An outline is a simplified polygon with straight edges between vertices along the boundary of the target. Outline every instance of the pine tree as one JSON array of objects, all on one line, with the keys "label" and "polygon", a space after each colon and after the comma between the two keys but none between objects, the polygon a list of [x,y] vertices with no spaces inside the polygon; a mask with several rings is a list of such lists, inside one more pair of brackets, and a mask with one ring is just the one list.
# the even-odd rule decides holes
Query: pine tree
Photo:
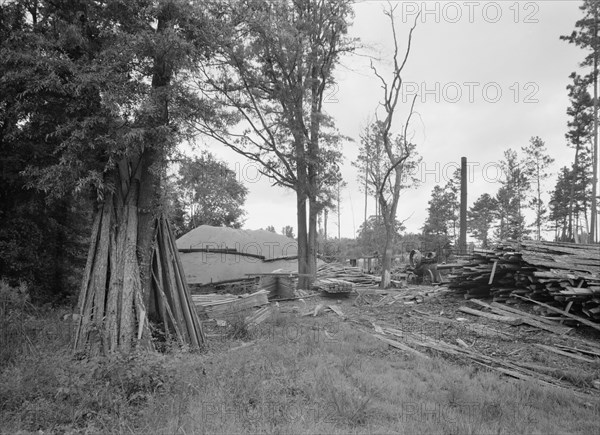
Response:
[{"label": "pine tree", "polygon": [[587,216],[587,191],[591,189],[592,169],[591,147],[593,119],[592,99],[587,89],[589,85],[589,77],[584,78],[573,72],[570,77],[573,79],[573,83],[567,86],[571,106],[566,110],[569,117],[568,125],[569,129],[565,136],[569,145],[573,147],[575,151],[572,167],[572,182],[570,186],[570,191],[568,225],[568,231],[567,238],[574,241],[580,227],[580,212]]},{"label": "pine tree", "polygon": [[489,248],[489,236],[492,225],[496,219],[498,214],[498,201],[487,193],[485,193],[478,198],[470,208],[468,212],[468,218],[469,230],[476,239],[480,241],[483,248]]},{"label": "pine tree", "polygon": [[500,223],[498,234],[499,239],[504,239],[521,240],[528,232],[525,223],[525,219],[523,213],[524,198],[527,190],[530,186],[530,181],[528,177],[523,163],[519,161],[516,151],[509,149],[504,152],[504,159],[501,163],[503,178],[500,182],[501,186],[498,191],[496,198],[498,202]]},{"label": "pine tree", "polygon": [[529,199],[528,206],[533,209],[535,215],[535,219],[532,225],[536,230],[536,236],[537,240],[541,240],[541,230],[547,219],[547,209],[544,204],[542,197],[542,193],[544,182],[549,176],[548,168],[555,160],[547,155],[547,150],[544,142],[537,136],[531,138],[528,146],[521,148],[525,156],[525,169],[527,176],[534,185],[534,191],[532,195],[529,195]]},{"label": "pine tree", "polygon": [[569,221],[571,213],[571,186],[573,183],[573,173],[567,167],[563,167],[559,172],[557,180],[554,189],[551,193],[551,198],[549,202],[549,208],[550,210],[549,219],[554,229],[555,237],[553,238],[557,241],[571,241]]},{"label": "pine tree", "polygon": [[575,27],[577,28],[569,35],[561,36],[560,39],[565,40],[578,46],[589,52],[581,63],[581,66],[593,68],[591,72],[585,80],[593,85],[593,110],[592,149],[591,153],[592,169],[591,192],[591,221],[590,234],[592,242],[597,241],[597,195],[598,173],[598,67],[600,56],[600,39],[598,35],[600,12],[600,3],[596,0],[584,0],[579,9],[584,13],[584,17],[576,22]]}]

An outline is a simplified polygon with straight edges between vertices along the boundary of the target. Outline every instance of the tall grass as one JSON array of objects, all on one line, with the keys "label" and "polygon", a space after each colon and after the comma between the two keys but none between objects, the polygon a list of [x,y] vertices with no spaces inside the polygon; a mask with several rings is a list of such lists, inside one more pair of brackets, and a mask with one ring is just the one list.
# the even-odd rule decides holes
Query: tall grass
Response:
[{"label": "tall grass", "polygon": [[[14,350],[3,364],[0,375],[0,433],[12,433],[20,431],[120,433],[407,433],[482,434],[523,433],[597,433],[600,406],[597,399],[582,400],[568,391],[545,388],[519,381],[512,381],[476,367],[451,363],[436,357],[424,360],[398,352],[335,317],[302,317],[276,312],[271,320],[253,329],[234,321],[219,339],[232,344],[203,354],[189,354],[174,351],[168,354],[139,354],[76,361],[68,351],[69,333],[35,334],[28,324],[16,335],[22,345],[12,342]],[[27,314],[28,307],[19,319],[33,322],[39,326],[69,331],[69,325],[61,320],[62,313],[49,311]],[[30,338],[23,346],[23,333]]]}]

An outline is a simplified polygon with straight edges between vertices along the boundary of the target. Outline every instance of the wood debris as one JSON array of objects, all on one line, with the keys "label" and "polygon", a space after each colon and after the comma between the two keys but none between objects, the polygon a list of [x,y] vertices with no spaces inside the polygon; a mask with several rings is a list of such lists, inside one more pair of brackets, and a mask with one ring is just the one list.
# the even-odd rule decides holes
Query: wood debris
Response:
[{"label": "wood debris", "polygon": [[246,323],[250,326],[256,326],[260,324],[270,317],[272,313],[272,310],[270,306],[264,306],[256,311],[251,315],[246,317]]},{"label": "wood debris", "polygon": [[341,309],[336,305],[328,305],[328,308],[332,311],[336,313],[339,317],[344,318],[345,318],[345,316]]},{"label": "wood debris", "polygon": [[[556,369],[539,366],[533,367],[528,363],[522,363],[485,355],[477,351],[460,339],[459,346],[419,334],[415,334],[409,331],[400,330],[390,326],[384,325],[377,332],[371,334],[376,338],[394,347],[422,357],[428,357],[417,348],[428,349],[458,357],[467,359],[485,367],[511,377],[538,383],[546,386],[550,386],[572,390],[570,386],[560,379],[544,373],[556,372]],[[381,331],[385,334],[400,338],[401,340],[387,338],[382,336]]]}]

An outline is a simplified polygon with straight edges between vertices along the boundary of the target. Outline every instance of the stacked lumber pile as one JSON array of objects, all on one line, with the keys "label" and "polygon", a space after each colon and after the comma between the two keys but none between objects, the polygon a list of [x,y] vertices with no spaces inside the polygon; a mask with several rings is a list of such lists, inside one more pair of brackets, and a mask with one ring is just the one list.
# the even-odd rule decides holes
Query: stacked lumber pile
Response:
[{"label": "stacked lumber pile", "polygon": [[317,273],[317,280],[314,285],[321,288],[320,283],[319,282],[325,279],[336,279],[345,281],[353,284],[358,287],[369,287],[378,286],[380,279],[380,277],[363,273],[358,267],[347,266],[339,263],[327,263],[319,266]]},{"label": "stacked lumber pile", "polygon": [[314,285],[324,292],[331,294],[348,294],[352,292],[353,288],[353,283],[344,280],[338,279],[328,278],[324,278],[320,280]]},{"label": "stacked lumber pile", "polygon": [[251,275],[258,278],[258,288],[265,290],[269,293],[269,297],[289,298],[294,296],[298,281],[296,273],[272,272],[273,273]]},{"label": "stacked lumber pile", "polygon": [[[520,245],[509,242],[503,243],[493,250],[475,250],[470,262],[460,268],[456,274],[451,277],[448,287],[465,293],[465,299],[491,297],[496,302],[505,302],[514,298],[523,297],[536,301],[551,302],[559,306],[564,306],[566,312],[572,310],[583,313],[586,317],[600,322],[600,248],[596,245],[581,245],[566,243],[523,241]],[[548,309],[543,309],[544,313],[559,314]]]},{"label": "stacked lumber pile", "polygon": [[268,305],[268,291],[263,289],[252,294],[239,296],[211,294],[209,295],[192,295],[191,297],[196,307],[197,312],[201,317],[215,319],[227,319],[237,315],[253,308]]}]

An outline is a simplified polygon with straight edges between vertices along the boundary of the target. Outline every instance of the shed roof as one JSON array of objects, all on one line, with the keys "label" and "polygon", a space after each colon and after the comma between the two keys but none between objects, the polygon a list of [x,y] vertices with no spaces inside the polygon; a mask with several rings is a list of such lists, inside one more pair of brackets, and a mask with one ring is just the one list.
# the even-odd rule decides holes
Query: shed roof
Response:
[{"label": "shed roof", "polygon": [[234,249],[240,253],[264,256],[267,259],[283,258],[288,257],[297,256],[298,251],[297,242],[291,238],[265,230],[248,230],[202,225],[192,230],[181,237],[177,241],[177,245],[178,249]]}]

